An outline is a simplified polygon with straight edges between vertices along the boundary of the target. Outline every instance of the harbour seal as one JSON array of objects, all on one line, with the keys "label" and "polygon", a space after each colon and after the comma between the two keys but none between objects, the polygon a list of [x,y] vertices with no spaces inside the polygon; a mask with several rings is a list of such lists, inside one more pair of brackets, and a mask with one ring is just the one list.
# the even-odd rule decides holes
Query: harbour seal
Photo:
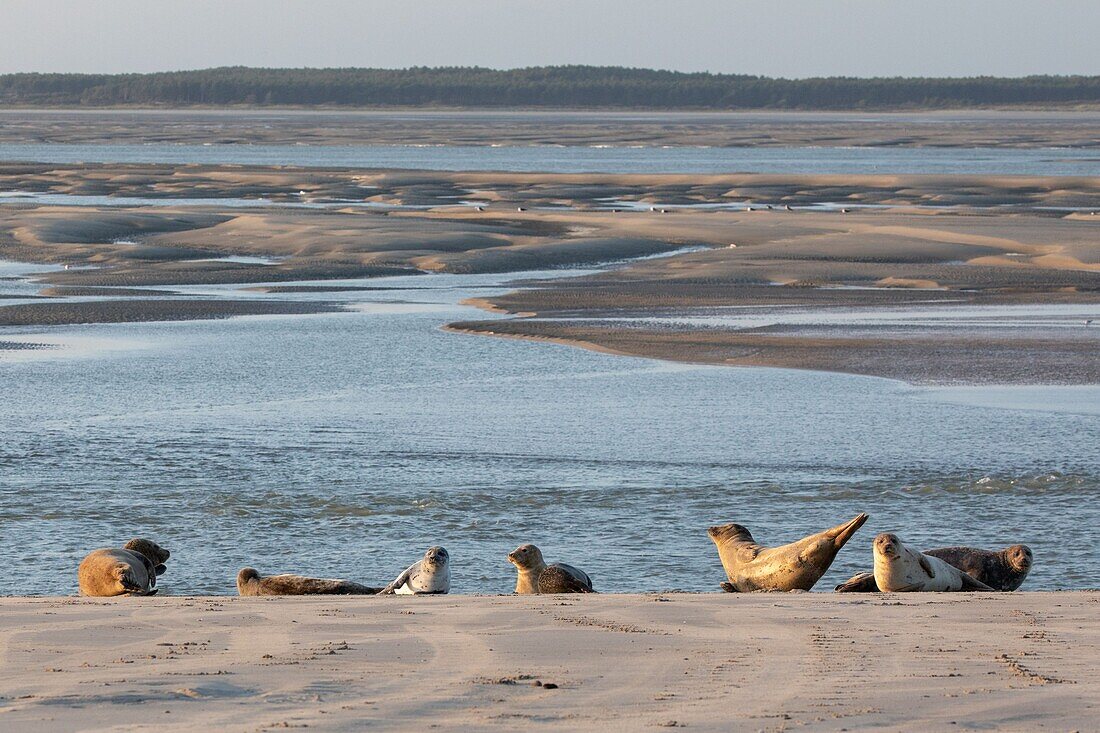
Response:
[{"label": "harbour seal", "polygon": [[237,575],[237,588],[240,596],[330,595],[374,595],[379,593],[381,588],[365,586],[357,583],[341,579],[332,579],[314,578],[291,574],[263,576],[253,568],[244,568]]},{"label": "harbour seal", "polygon": [[515,594],[595,593],[592,582],[588,575],[578,569],[563,563],[546,564],[540,549],[533,544],[524,544],[508,555],[509,562],[516,566],[518,572]]},{"label": "harbour seal", "polygon": [[153,595],[157,593],[156,582],[157,575],[163,573],[166,568],[164,564],[171,553],[150,540],[133,539],[122,548],[100,548],[88,554],[81,562],[78,569],[78,584],[81,595],[93,597],[109,597],[125,595]]},{"label": "harbour seal", "polygon": [[906,548],[894,533],[881,533],[875,537],[873,544],[874,560],[874,577],[877,585],[883,592],[937,591],[941,592],[962,591],[993,591],[991,587],[977,580],[941,559]]},{"label": "harbour seal", "polygon": [[728,592],[809,590],[826,572],[839,551],[868,518],[868,514],[862,513],[847,522],[780,547],[768,548],[756,543],[748,529],[738,524],[728,524],[709,528],[708,534],[717,547],[720,559],[729,581],[720,585]]},{"label": "harbour seal", "polygon": [[380,594],[416,595],[423,594],[445,594],[449,592],[450,584],[449,554],[444,547],[435,546],[428,549],[422,558],[406,569],[393,581],[380,591]]},{"label": "harbour seal", "polygon": [[[999,551],[991,551],[970,547],[951,547],[928,550],[923,553],[944,561],[997,591],[1013,591],[1019,588],[1028,575],[1033,563],[1033,553],[1027,545],[1016,544]],[[838,592],[875,592],[879,590],[873,572],[862,572],[834,588]]]}]

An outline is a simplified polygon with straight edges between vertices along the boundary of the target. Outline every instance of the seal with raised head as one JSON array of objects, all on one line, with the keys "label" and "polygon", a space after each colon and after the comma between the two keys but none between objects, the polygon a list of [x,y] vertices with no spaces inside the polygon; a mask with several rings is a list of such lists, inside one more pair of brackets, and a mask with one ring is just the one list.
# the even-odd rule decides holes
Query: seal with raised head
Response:
[{"label": "seal with raised head", "polygon": [[847,522],[780,547],[768,548],[757,543],[747,528],[733,523],[709,528],[708,534],[717,547],[720,559],[729,581],[721,584],[722,590],[733,592],[810,590],[828,569],[839,551],[868,518],[868,514],[862,513]]},{"label": "seal with raised head", "polygon": [[546,564],[540,549],[533,544],[524,544],[508,555],[509,562],[516,566],[518,573],[515,594],[595,593],[592,582],[588,575],[582,571],[565,563]]},{"label": "seal with raised head", "polygon": [[450,584],[449,554],[444,547],[435,546],[428,549],[422,558],[407,568],[393,581],[380,591],[381,594],[417,595],[424,594],[445,594],[449,592]]},{"label": "seal with raised head", "polygon": [[253,568],[244,568],[237,575],[237,588],[240,596],[328,595],[376,595],[383,589],[376,587],[368,587],[348,580],[316,578],[290,574],[263,576]]},{"label": "seal with raised head", "polygon": [[885,592],[911,592],[994,591],[990,586],[976,580],[968,574],[937,557],[914,551],[904,546],[896,534],[882,533],[875,537],[873,544],[874,562],[874,578],[878,588]]},{"label": "seal with raised head", "polygon": [[101,548],[92,552],[83,559],[78,568],[78,584],[81,595],[96,597],[108,597],[126,595],[152,595],[157,593],[156,577],[166,569],[164,563],[171,553],[150,540],[134,538],[122,548]]},{"label": "seal with raised head", "polygon": [[[951,547],[928,550],[923,553],[944,561],[997,591],[1013,591],[1019,588],[1028,575],[1033,563],[1033,553],[1027,545],[1016,544],[999,551],[991,551],[970,547]],[[873,572],[862,572],[834,588],[838,592],[875,592],[879,591]]]}]

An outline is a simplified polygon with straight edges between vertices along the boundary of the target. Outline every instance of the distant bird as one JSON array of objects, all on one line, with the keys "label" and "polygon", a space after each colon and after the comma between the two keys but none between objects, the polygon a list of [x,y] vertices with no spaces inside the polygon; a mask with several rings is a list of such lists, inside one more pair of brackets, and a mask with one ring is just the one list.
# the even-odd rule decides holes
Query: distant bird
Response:
[{"label": "distant bird", "polygon": [[738,245],[734,243],[730,243],[728,246],[728,248],[733,249],[738,247]]},{"label": "distant bird", "polygon": [[790,205],[785,205],[784,208],[787,211],[792,211],[792,209]]},{"label": "distant bird", "polygon": [[517,210],[519,212],[524,212],[528,210],[524,207],[518,207]]},{"label": "distant bird", "polygon": [[480,206],[477,206],[475,211],[482,212],[484,211],[484,207]]},{"label": "distant bird", "polygon": [[664,214],[669,212],[668,211],[668,210],[663,208],[661,210],[660,208],[660,213]]},{"label": "distant bird", "polygon": [[771,205],[766,205],[767,210],[773,210],[773,206]]},{"label": "distant bird", "polygon": [[615,208],[617,209],[611,209],[612,213],[620,213],[621,211],[622,210]]},{"label": "distant bird", "polygon": [[755,212],[753,211],[757,210],[752,207],[751,206],[747,207],[746,211],[751,212]]},{"label": "distant bird", "polygon": [[650,211],[652,212],[656,212],[657,210],[657,208],[655,207],[650,207]]},{"label": "distant bird", "polygon": [[1089,326],[1092,325],[1093,321],[1092,319],[1086,319],[1084,323],[1085,326]]},{"label": "distant bird", "polygon": [[844,208],[843,208],[839,211],[844,214],[850,213],[850,209]]},{"label": "distant bird", "polygon": [[64,270],[69,270],[71,266],[68,264],[66,264],[63,266]]}]

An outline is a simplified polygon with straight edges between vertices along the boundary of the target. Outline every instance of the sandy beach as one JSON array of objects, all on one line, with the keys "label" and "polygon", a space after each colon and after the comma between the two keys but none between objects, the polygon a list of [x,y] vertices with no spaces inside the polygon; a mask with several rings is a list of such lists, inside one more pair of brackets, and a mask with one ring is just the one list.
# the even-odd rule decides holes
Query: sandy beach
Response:
[{"label": "sandy beach", "polygon": [[1100,594],[1093,592],[1044,593],[839,596],[828,594],[678,594],[589,596],[267,599],[222,597],[121,599],[29,598],[0,600],[0,726],[10,730],[256,730],[473,729],[635,730],[658,727],[687,727],[693,730],[1093,730],[1099,713]]}]

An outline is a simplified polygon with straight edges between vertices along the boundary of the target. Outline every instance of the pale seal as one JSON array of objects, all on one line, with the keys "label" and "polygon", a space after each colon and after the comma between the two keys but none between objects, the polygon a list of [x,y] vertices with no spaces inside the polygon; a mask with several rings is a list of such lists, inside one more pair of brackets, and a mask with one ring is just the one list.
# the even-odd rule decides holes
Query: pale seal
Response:
[{"label": "pale seal", "polygon": [[422,558],[402,572],[397,578],[380,591],[381,594],[418,595],[423,594],[445,594],[449,592],[450,584],[449,554],[445,548],[436,546],[428,549]]},{"label": "pale seal", "polygon": [[78,568],[78,583],[81,596],[108,597],[126,595],[154,595],[157,591],[155,578],[165,570],[164,562],[171,556],[169,552],[152,541],[144,539],[133,539],[122,548],[103,548],[93,551],[83,559]]},{"label": "pale seal", "polygon": [[894,533],[881,533],[875,537],[873,544],[874,560],[874,577],[878,588],[885,592],[934,591],[944,592],[959,591],[993,591],[991,587],[976,580],[966,573],[938,558],[906,548]]},{"label": "pale seal", "polygon": [[[1027,545],[1016,544],[999,551],[991,551],[970,547],[951,547],[928,550],[923,553],[944,561],[997,591],[1013,591],[1019,588],[1028,575],[1033,563],[1033,553]],[[879,590],[873,572],[862,572],[834,588],[838,592],[875,592]]]},{"label": "pale seal", "polygon": [[326,595],[373,595],[379,593],[381,588],[365,586],[354,582],[341,579],[332,579],[314,578],[291,574],[263,576],[253,568],[244,568],[237,575],[237,587],[239,595],[244,596]]},{"label": "pale seal", "polygon": [[810,590],[825,573],[842,547],[869,517],[862,513],[847,522],[780,547],[768,548],[757,544],[748,529],[738,524],[728,524],[709,528],[708,534],[717,547],[720,559],[729,581],[720,585],[727,592]]},{"label": "pale seal", "polygon": [[532,544],[524,544],[508,555],[509,562],[516,566],[518,572],[515,594],[595,593],[592,582],[586,573],[567,564],[561,563],[546,564],[540,549]]}]

